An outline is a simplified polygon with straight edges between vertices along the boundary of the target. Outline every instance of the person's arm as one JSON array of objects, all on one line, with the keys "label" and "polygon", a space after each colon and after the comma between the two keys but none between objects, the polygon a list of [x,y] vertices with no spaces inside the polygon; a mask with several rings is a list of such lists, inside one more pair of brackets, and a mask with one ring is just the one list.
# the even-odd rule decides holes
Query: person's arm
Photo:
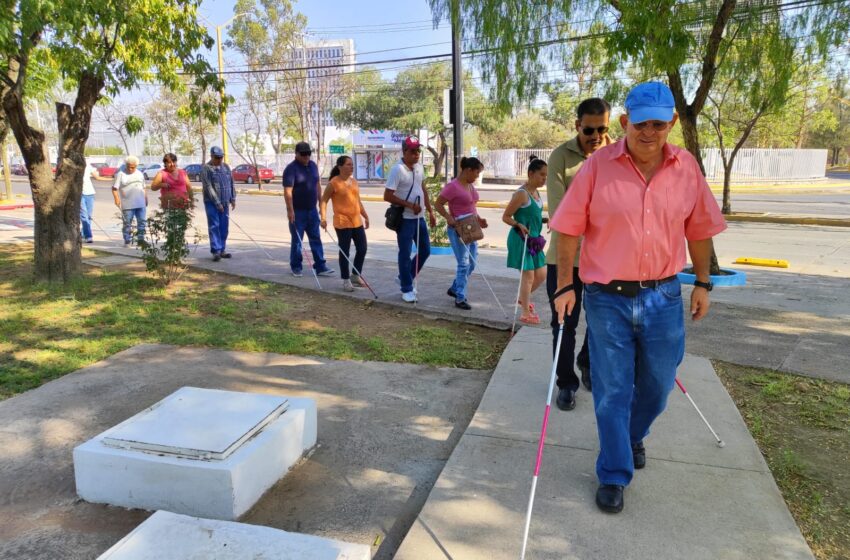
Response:
[{"label": "person's arm", "polygon": [[[688,241],[688,248],[693,266],[693,270],[697,280],[706,283],[710,281],[710,263],[713,246],[712,238],[708,238],[703,240]],[[710,305],[709,291],[703,287],[695,286],[691,295],[691,306],[690,308],[692,320],[697,321],[707,315]]]},{"label": "person's arm", "polygon": [[294,173],[288,165],[284,170],[282,177],[282,184],[284,188],[284,197],[287,213],[288,222],[294,222],[295,219],[293,201],[294,177]]},{"label": "person's arm", "polygon": [[449,201],[441,194],[437,198],[435,204],[437,213],[439,213],[445,219],[448,226],[453,226],[456,224],[454,219],[447,210],[445,206]]},{"label": "person's arm", "polygon": [[163,171],[159,171],[155,176],[150,186],[152,191],[156,191],[163,187],[162,172]]},{"label": "person's arm", "polygon": [[363,206],[362,202],[359,197],[359,192],[358,194],[358,202],[360,210],[360,213],[364,221],[364,229],[368,229],[369,227],[369,218],[364,206]]},{"label": "person's arm", "polygon": [[321,181],[321,177],[319,173],[317,165],[313,163],[314,168],[316,172],[317,177],[316,186],[317,195],[317,199],[320,199],[322,196]]},{"label": "person's arm", "polygon": [[566,234],[560,234],[557,249],[557,265],[558,277],[556,294],[567,288],[562,294],[555,298],[554,305],[559,319],[559,323],[563,323],[565,316],[571,314],[576,302],[576,296],[575,291],[572,287],[574,281],[573,274],[573,265],[578,249],[580,237]]},{"label": "person's arm", "polygon": [[231,183],[230,193],[231,197],[230,202],[231,210],[236,210],[236,198],[237,194],[235,186],[232,179],[232,171],[227,163],[221,164],[224,166],[227,172],[228,177],[230,177]]},{"label": "person's arm", "polygon": [[503,213],[502,221],[508,225],[519,229],[524,237],[528,236],[529,232],[528,228],[524,225],[516,221],[513,216],[518,210],[518,209],[528,201],[528,194],[523,190],[519,190],[514,193],[511,200]]},{"label": "person's arm", "polygon": [[119,189],[121,185],[121,177],[122,173],[120,172],[116,174],[112,189],[113,196],[115,205],[119,208],[121,208],[121,205],[119,193]]},{"label": "person's arm", "polygon": [[320,201],[319,207],[320,213],[320,225],[323,230],[327,228],[326,214],[327,210],[327,204],[333,194],[334,188],[330,181],[321,196]]},{"label": "person's arm", "polygon": [[187,173],[183,172],[184,183],[186,187],[187,195],[187,201],[190,208],[194,208],[194,195],[193,191],[192,186]]},{"label": "person's arm", "polygon": [[202,189],[206,197],[212,200],[219,212],[223,212],[224,209],[222,203],[219,199],[218,194],[212,183],[212,177],[211,179],[212,170],[206,164],[202,168],[201,175]]},{"label": "person's arm", "polygon": [[[436,219],[434,211],[431,204],[427,188],[425,184],[424,171],[423,169],[422,189],[425,208],[427,213],[429,217],[429,223],[432,228],[436,226]],[[415,177],[415,170],[414,175]]]},{"label": "person's arm", "polygon": [[547,174],[546,189],[546,193],[548,209],[548,215],[552,216],[555,212],[563,197],[567,189],[566,170],[566,155],[564,150],[556,149],[551,155],[548,161],[548,165],[549,173]]}]

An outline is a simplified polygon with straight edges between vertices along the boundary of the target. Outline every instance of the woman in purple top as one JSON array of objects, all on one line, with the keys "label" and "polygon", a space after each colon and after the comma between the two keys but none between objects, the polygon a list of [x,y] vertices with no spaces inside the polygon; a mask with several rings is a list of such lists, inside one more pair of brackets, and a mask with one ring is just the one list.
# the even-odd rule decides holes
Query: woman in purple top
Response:
[{"label": "woman in purple top", "polygon": [[476,241],[465,245],[454,228],[456,221],[469,216],[476,216],[481,227],[486,228],[487,224],[486,220],[477,215],[476,204],[479,199],[479,194],[474,185],[483,167],[481,161],[473,157],[461,159],[460,166],[461,171],[458,177],[444,186],[436,201],[436,211],[445,218],[447,225],[447,232],[457,263],[456,277],[446,294],[454,298],[456,307],[466,310],[471,309],[466,297],[466,291],[468,280],[474,269],[478,254]]}]

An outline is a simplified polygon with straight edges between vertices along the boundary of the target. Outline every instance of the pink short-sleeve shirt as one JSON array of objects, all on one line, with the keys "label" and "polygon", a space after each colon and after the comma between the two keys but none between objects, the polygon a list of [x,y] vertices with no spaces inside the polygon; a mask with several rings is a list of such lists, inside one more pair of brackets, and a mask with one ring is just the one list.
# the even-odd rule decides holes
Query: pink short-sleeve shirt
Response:
[{"label": "pink short-sleeve shirt", "polygon": [[476,213],[476,204],[479,199],[479,194],[473,185],[464,185],[458,179],[454,179],[443,187],[440,193],[441,196],[448,201],[449,213],[455,218]]},{"label": "pink short-sleeve shirt", "polygon": [[703,240],[714,236],[726,229],[726,223],[696,161],[688,151],[669,144],[664,145],[664,161],[648,184],[635,166],[627,149],[625,139],[596,151],[580,169],[553,217],[550,226],[560,233],[573,236],[584,236],[579,266],[581,280],[586,283],[608,283],[614,280],[641,281],[665,278],[680,272],[686,264],[686,240]]}]

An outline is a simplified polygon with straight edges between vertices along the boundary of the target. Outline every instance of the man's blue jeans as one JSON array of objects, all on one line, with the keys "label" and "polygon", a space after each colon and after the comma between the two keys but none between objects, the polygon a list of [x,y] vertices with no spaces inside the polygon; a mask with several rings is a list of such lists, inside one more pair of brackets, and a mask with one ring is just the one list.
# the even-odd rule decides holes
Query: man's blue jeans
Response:
[{"label": "man's blue jeans", "polygon": [[81,201],[80,212],[82,236],[85,241],[93,238],[92,225],[92,220],[95,195],[82,195]]},{"label": "man's blue jeans", "polygon": [[[424,218],[410,219],[404,218],[397,234],[399,279],[402,293],[407,293],[413,291],[413,279],[423,267],[425,262],[430,254],[430,245],[428,228]],[[412,246],[413,242],[417,242],[418,256],[418,270],[416,259],[411,257]]]},{"label": "man's blue jeans", "polygon": [[146,207],[140,207],[142,208],[128,209],[126,210],[122,209],[123,227],[122,231],[124,242],[129,244],[131,241],[131,223],[135,218],[136,224],[136,231],[138,240],[144,239],[146,227]]},{"label": "man's blue jeans", "polygon": [[684,326],[681,284],[675,279],[652,289],[643,289],[633,298],[602,292],[599,286],[589,284],[584,287],[584,302],[590,334],[590,359],[592,366],[593,395],[600,447],[596,470],[600,484],[629,485],[634,471],[631,444],[640,442],[648,435],[650,427],[666,406],[668,396],[673,387],[677,368],[684,356]]},{"label": "man's blue jeans", "polygon": [[229,213],[230,207],[229,203],[223,204],[223,211],[219,211],[215,203],[211,201],[204,201],[205,210],[207,219],[210,244],[210,250],[213,255],[225,252],[227,239],[229,232]]},{"label": "man's blue jeans", "polygon": [[307,234],[312,255],[314,260],[313,267],[317,273],[328,269],[323,254],[323,248],[320,235],[320,221],[317,208],[302,210],[294,209],[295,220],[289,223],[289,228],[292,239],[290,253],[290,267],[293,272],[302,272],[302,261],[303,235]]},{"label": "man's blue jeans", "polygon": [[466,301],[466,290],[469,278],[472,274],[478,259],[477,242],[473,242],[465,246],[453,227],[447,227],[447,234],[453,251],[457,261],[456,277],[452,284],[451,289],[456,293],[456,302]]}]

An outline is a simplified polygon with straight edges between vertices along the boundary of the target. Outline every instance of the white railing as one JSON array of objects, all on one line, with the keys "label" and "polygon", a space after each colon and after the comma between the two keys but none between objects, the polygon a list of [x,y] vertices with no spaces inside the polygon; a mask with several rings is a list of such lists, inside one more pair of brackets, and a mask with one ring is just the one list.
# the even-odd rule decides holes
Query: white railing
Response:
[{"label": "white railing", "polygon": [[[781,181],[815,179],[825,177],[828,150],[813,149],[741,149],[737,155],[732,168],[732,182],[757,181]],[[552,149],[505,149],[479,152],[479,157],[485,166],[483,176],[490,178],[518,179],[525,177],[530,155],[535,155],[543,159],[549,159]],[[719,182],[723,180],[723,167],[719,148],[701,150],[708,180]]]}]

